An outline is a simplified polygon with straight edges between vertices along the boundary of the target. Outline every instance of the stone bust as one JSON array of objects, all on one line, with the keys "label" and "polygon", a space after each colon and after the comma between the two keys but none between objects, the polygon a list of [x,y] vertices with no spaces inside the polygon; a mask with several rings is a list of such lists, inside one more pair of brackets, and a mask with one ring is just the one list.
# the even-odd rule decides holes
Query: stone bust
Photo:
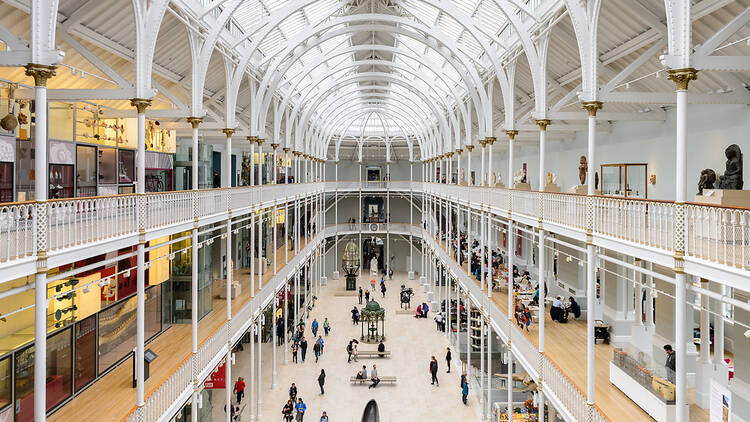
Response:
[{"label": "stone bust", "polygon": [[725,173],[719,177],[719,188],[722,189],[741,190],[743,187],[743,173],[742,154],[740,148],[737,144],[732,144],[725,149],[725,156],[727,157]]},{"label": "stone bust", "polygon": [[578,168],[579,170],[579,180],[581,185],[584,185],[586,182],[586,176],[588,168],[587,159],[585,155],[580,156],[579,164],[580,163]]},{"label": "stone bust", "polygon": [[698,186],[698,194],[702,195],[704,189],[714,189],[714,184],[716,181],[716,175],[713,169],[705,169],[701,171]]}]

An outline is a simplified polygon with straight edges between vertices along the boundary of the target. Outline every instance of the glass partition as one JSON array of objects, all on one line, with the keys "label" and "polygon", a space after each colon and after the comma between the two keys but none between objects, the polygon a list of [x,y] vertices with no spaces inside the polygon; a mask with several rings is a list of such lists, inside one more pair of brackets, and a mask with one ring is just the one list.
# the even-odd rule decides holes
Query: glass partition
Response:
[{"label": "glass partition", "polygon": [[97,374],[96,359],[96,314],[76,323],[75,328],[75,390],[78,391],[93,381]]},{"label": "glass partition", "polygon": [[[10,354],[1,359],[0,360],[0,409],[3,409],[11,404],[11,399],[12,389],[11,385],[12,377],[11,369],[12,367]],[[2,411],[0,410],[0,420],[2,420]]]},{"label": "glass partition", "polygon": [[83,145],[78,145],[76,149],[76,197],[96,196],[97,192],[97,160],[96,147]]}]

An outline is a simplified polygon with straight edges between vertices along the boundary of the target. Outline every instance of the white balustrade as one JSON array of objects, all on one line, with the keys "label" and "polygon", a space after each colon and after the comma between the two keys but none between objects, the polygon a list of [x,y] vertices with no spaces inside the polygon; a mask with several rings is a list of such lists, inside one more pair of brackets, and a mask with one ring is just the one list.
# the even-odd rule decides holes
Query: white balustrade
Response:
[{"label": "white balustrade", "polygon": [[36,204],[32,203],[19,203],[17,204],[11,204],[0,207],[0,262],[5,262],[34,255],[36,250],[36,241],[34,227],[34,215],[36,211]]},{"label": "white balustrade", "polygon": [[742,269],[750,269],[750,210],[736,209],[688,204],[685,211],[686,237],[686,255],[692,257]]},{"label": "white balustrade", "polygon": [[673,220],[674,204],[670,202],[629,199],[623,199],[597,196],[593,199],[594,203],[594,232],[638,244],[671,251],[673,247]]},{"label": "white balustrade", "polygon": [[193,193],[190,191],[178,191],[172,192],[148,195],[144,196],[146,206],[145,225],[145,229],[152,229],[167,226],[173,224],[186,222],[190,221],[194,218],[192,206],[193,202]]},{"label": "white balustrade", "polygon": [[120,196],[87,198],[64,200],[49,201],[47,205],[47,216],[48,230],[47,234],[48,250],[52,251],[114,238],[125,235],[137,233],[137,195],[121,195]]},{"label": "white balustrade", "polygon": [[539,217],[540,206],[539,201],[539,192],[533,191],[524,191],[514,190],[512,193],[512,212],[525,215],[532,217]]},{"label": "white balustrade", "polygon": [[549,222],[582,230],[586,229],[586,195],[552,193],[546,192],[542,194],[543,208],[543,218],[545,222]]}]

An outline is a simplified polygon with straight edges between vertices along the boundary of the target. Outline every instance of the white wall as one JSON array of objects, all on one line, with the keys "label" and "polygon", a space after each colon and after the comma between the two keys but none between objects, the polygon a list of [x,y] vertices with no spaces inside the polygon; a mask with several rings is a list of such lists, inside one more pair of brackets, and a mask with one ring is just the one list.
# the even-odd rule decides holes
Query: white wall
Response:
[{"label": "white wall", "polygon": [[[648,185],[648,198],[653,199],[673,200],[675,195],[675,109],[667,110],[666,122],[620,121],[612,124],[610,133],[599,132],[597,136],[596,171],[600,164],[619,163],[648,163],[648,174],[656,174],[656,185]],[[742,105],[690,105],[688,113],[688,199],[691,200],[696,192],[700,171],[705,168],[711,168],[719,175],[724,173],[725,166],[724,148],[736,142],[744,152],[750,152],[750,107]],[[578,164],[580,155],[587,155],[587,132],[578,132],[572,141],[547,141],[546,170],[558,174],[561,188],[565,190],[578,183]],[[538,142],[516,142],[514,172],[521,168],[522,163],[527,162],[529,182],[534,190],[538,188]],[[494,150],[503,149],[493,155],[493,170],[501,172],[504,182],[508,186],[507,138],[502,135],[494,145]],[[472,157],[472,168],[479,173],[481,161],[478,151],[482,149],[478,145]],[[462,155],[464,164],[466,155]]]}]

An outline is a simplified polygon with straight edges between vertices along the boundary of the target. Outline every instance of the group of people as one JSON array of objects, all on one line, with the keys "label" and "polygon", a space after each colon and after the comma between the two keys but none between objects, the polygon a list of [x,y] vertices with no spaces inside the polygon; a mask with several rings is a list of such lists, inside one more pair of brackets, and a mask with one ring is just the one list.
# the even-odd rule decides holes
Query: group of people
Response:
[{"label": "group of people", "polygon": [[356,379],[364,380],[368,379],[372,382],[368,388],[375,388],[379,384],[380,380],[378,375],[377,368],[373,363],[372,368],[368,378],[368,373],[366,365],[363,365],[361,371],[360,369],[356,375]]},{"label": "group of people", "polygon": [[428,313],[429,311],[429,307],[427,303],[423,302],[422,304],[418,305],[416,309],[415,310],[415,318],[427,318]]},{"label": "group of people", "polygon": [[[302,362],[305,362],[308,346],[308,342],[304,334],[305,328],[305,323],[301,318],[292,337],[292,346],[291,344],[292,360],[294,363],[298,363],[298,352],[301,356]],[[315,355],[316,364],[323,352],[325,342],[322,336],[317,334],[320,326],[316,318],[311,325],[311,329],[315,340],[313,347],[313,351]],[[327,318],[324,319],[324,328],[326,337],[330,331],[330,325]],[[318,339],[315,339],[316,334]]]},{"label": "group of people", "polygon": [[561,296],[557,296],[553,301],[550,310],[550,316],[552,320],[561,323],[566,323],[571,313],[577,320],[581,315],[581,310],[579,305],[573,296],[569,297],[569,301],[567,306],[563,301]]},{"label": "group of people", "polygon": [[[301,397],[298,397],[298,392],[296,384],[292,383],[289,389],[289,397],[282,409],[282,414],[284,421],[289,422],[295,420],[298,422],[303,422],[305,414],[307,410],[307,406]],[[325,379],[325,371],[321,369],[321,373],[318,379],[322,394],[324,393],[323,386]],[[319,422],[330,422],[326,411],[323,411]]]}]

